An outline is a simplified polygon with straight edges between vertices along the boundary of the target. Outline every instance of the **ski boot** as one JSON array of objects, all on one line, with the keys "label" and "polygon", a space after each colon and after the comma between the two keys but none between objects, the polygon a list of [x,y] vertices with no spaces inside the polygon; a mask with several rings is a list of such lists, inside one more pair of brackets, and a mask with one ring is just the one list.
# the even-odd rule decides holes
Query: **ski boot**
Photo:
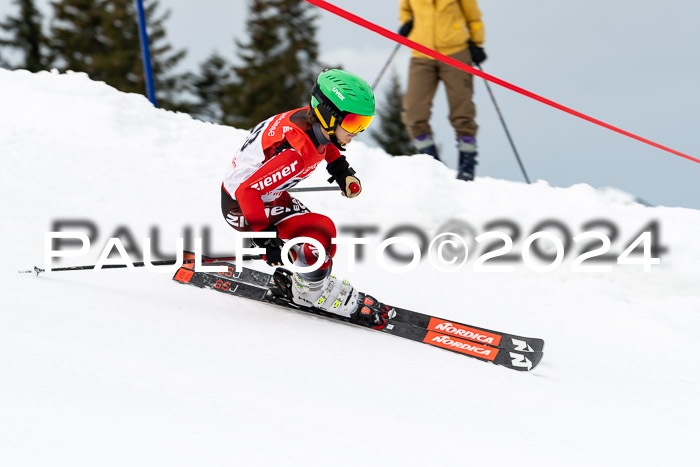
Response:
[{"label": "ski boot", "polygon": [[277,268],[273,276],[276,287],[276,296],[282,297],[298,306],[315,309],[344,317],[363,325],[376,329],[382,329],[387,325],[388,307],[382,305],[373,298],[356,290],[348,281],[341,281],[329,274],[314,280],[310,280],[282,268]]},{"label": "ski boot", "polygon": [[427,154],[439,161],[440,160],[435,143],[433,139],[432,134],[426,132],[426,134],[415,137],[412,142],[418,154]]},{"label": "ski boot", "polygon": [[476,141],[475,137],[463,136],[458,137],[459,163],[457,178],[466,181],[473,181],[475,174],[475,167],[477,164],[476,160],[477,154],[476,145]]}]

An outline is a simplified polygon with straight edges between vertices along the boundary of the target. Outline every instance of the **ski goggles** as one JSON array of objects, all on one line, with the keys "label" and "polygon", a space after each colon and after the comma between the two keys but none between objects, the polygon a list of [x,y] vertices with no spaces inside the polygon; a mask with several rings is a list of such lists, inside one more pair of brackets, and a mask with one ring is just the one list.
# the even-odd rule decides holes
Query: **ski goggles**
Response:
[{"label": "ski goggles", "polygon": [[350,113],[348,113],[343,119],[340,125],[343,129],[349,133],[356,134],[363,131],[368,127],[371,122],[373,118],[372,116],[367,116]]}]

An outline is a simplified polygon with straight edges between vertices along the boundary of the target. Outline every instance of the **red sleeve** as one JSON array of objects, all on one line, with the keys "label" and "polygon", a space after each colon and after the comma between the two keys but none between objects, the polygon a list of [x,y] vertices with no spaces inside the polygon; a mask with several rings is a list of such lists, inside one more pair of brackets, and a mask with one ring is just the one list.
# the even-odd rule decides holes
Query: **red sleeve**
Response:
[{"label": "red sleeve", "polygon": [[327,163],[330,163],[336,160],[341,156],[340,152],[336,146],[332,144],[328,144],[326,147],[326,152],[325,159]]},{"label": "red sleeve", "polygon": [[269,221],[265,212],[264,204],[261,198],[265,194],[273,191],[303,171],[305,167],[303,158],[300,153],[293,149],[283,151],[264,164],[236,189],[235,196],[239,203],[245,219],[254,231],[260,231],[269,226]]}]

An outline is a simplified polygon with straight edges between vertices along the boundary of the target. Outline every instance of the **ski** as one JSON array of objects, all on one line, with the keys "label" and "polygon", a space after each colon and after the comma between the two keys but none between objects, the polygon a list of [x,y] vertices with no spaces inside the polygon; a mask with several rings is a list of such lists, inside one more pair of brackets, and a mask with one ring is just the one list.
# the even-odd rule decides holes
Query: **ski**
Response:
[{"label": "ski", "polygon": [[518,336],[469,325],[397,307],[392,307],[396,312],[396,320],[437,332],[509,350],[513,350],[526,353],[537,352],[543,352],[544,344],[543,339]]},{"label": "ski", "polygon": [[[401,322],[426,329],[431,331],[456,337],[465,340],[513,351],[525,353],[543,352],[544,344],[543,339],[520,336],[491,330],[459,322],[390,305],[396,314],[391,320]],[[226,265],[229,269],[224,275],[239,282],[247,283],[261,287],[268,287],[272,275],[246,268],[239,271],[230,263],[222,262],[218,265]]]},{"label": "ski", "polygon": [[[176,281],[202,288],[207,288],[238,297],[249,299],[296,311],[310,314],[364,328],[372,329],[350,319],[312,308],[302,307],[276,296],[271,289],[275,285],[271,275],[245,268],[237,272],[233,264],[221,263],[229,268],[226,272],[218,273],[194,271],[191,265],[181,267],[172,278]],[[387,326],[377,331],[444,349],[518,371],[528,371],[536,367],[543,355],[540,351],[525,352],[512,349],[506,349],[444,333],[439,330],[433,330],[411,323],[398,320],[393,317],[387,320]]]}]

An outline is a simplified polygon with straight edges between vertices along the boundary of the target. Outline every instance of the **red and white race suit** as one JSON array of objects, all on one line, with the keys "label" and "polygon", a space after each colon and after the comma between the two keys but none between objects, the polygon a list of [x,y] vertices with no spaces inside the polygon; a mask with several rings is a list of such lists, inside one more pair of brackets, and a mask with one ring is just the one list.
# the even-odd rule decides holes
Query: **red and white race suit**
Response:
[{"label": "red and white race suit", "polygon": [[324,159],[329,164],[340,157],[340,151],[332,144],[316,145],[312,137],[312,129],[306,118],[309,107],[286,112],[269,118],[252,129],[248,137],[233,159],[225,175],[222,187],[222,212],[228,223],[238,231],[260,231],[272,224],[277,226],[281,238],[288,239],[307,235],[321,242],[328,255],[328,263],[336,250],[330,241],[336,234],[335,224],[328,217],[310,212],[302,203],[290,196],[287,190],[310,175]]}]

